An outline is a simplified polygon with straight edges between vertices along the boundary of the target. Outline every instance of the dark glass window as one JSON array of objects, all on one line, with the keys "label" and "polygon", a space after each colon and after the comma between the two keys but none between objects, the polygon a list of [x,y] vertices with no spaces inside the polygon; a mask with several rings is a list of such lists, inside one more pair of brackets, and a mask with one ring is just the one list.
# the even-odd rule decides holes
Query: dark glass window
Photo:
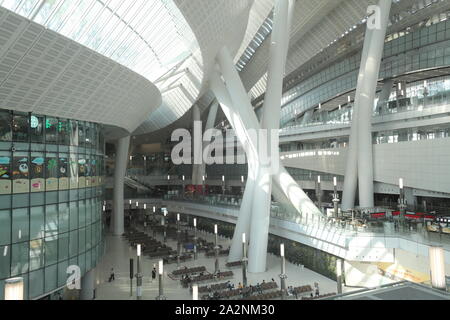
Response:
[{"label": "dark glass window", "polygon": [[46,143],[54,143],[54,144],[58,143],[57,136],[58,119],[49,117],[46,117],[46,122],[45,129],[46,129],[45,133],[46,139]]},{"label": "dark glass window", "polygon": [[74,146],[78,146],[78,135],[79,137],[78,128],[78,122],[75,120],[70,120],[70,145]]},{"label": "dark glass window", "polygon": [[30,115],[30,134],[31,142],[38,143],[43,143],[44,141],[44,122],[45,120],[43,116]]},{"label": "dark glass window", "polygon": [[11,141],[12,139],[12,129],[11,131],[12,116],[10,111],[0,110],[0,141]]},{"label": "dark glass window", "polygon": [[66,120],[60,119],[58,122],[58,129],[57,127],[58,135],[58,144],[63,145],[69,145],[70,143],[69,123],[68,120]]},{"label": "dark glass window", "polygon": [[27,114],[14,114],[13,118],[12,127],[13,137],[13,141],[18,142],[27,142],[28,140],[28,136],[29,118]]},{"label": "dark glass window", "polygon": [[85,141],[86,143],[85,136],[86,138],[85,131],[85,123],[80,121],[78,123],[78,142],[80,147],[85,147]]}]

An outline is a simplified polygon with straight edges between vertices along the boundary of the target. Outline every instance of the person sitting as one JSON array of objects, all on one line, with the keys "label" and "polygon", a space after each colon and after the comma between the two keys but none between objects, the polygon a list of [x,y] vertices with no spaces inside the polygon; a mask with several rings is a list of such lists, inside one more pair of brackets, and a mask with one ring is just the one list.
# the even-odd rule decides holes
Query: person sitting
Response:
[{"label": "person sitting", "polygon": [[239,282],[238,287],[238,289],[243,289],[243,285]]}]

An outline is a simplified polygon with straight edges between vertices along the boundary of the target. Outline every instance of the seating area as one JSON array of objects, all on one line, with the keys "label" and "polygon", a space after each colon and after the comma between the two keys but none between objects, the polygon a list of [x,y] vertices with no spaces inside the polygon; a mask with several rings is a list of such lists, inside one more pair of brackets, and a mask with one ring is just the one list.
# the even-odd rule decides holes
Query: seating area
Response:
[{"label": "seating area", "polygon": [[294,288],[294,292],[297,294],[301,294],[309,292],[312,292],[313,290],[311,286],[310,285],[307,285],[303,286]]},{"label": "seating area", "polygon": [[266,300],[277,299],[282,297],[282,295],[281,291],[274,291],[268,293],[256,295],[254,296],[250,296],[240,299],[241,300]]},{"label": "seating area", "polygon": [[[221,256],[225,256],[229,255],[229,249],[225,249],[227,250],[219,250],[218,255]],[[206,252],[205,256],[209,258],[215,256],[215,250],[210,251]]]},{"label": "seating area", "polygon": [[[278,288],[278,286],[275,282],[266,283],[260,284],[259,288],[255,286],[251,286],[240,289],[225,290],[221,292],[215,292],[214,294],[215,298],[222,299],[226,299],[241,298],[245,299],[249,298],[253,294],[257,292],[273,290]],[[211,295],[204,295],[201,299],[206,300],[211,299]],[[226,282],[225,286],[226,288],[227,284]],[[212,288],[214,286],[211,286],[211,290]],[[216,290],[212,290],[211,292]]]},{"label": "seating area", "polygon": [[302,297],[302,300],[313,300],[320,299],[336,295],[336,293],[328,293],[330,294],[321,295],[313,297]]},{"label": "seating area", "polygon": [[131,228],[129,232],[122,234],[129,242],[132,247],[136,247],[140,243],[142,247],[142,254],[151,258],[164,258],[172,256],[178,254],[172,248],[164,244],[150,236],[149,236],[143,232],[139,231]]},{"label": "seating area", "polygon": [[173,271],[172,274],[176,276],[187,275],[195,273],[206,272],[206,268],[205,266],[201,266],[201,267],[190,268],[186,268]]},{"label": "seating area", "polygon": [[229,268],[237,267],[242,265],[242,261],[238,261],[236,262],[232,262],[226,263],[226,267]]},{"label": "seating area", "polygon": [[221,280],[233,277],[233,273],[232,271],[228,271],[226,272],[221,272],[216,275],[213,274],[201,275],[194,278],[192,280],[193,283],[197,283],[216,280]]},{"label": "seating area", "polygon": [[222,283],[218,284],[213,284],[209,286],[203,286],[198,288],[198,292],[201,293],[213,291],[220,291],[226,289],[228,285],[228,283]]}]

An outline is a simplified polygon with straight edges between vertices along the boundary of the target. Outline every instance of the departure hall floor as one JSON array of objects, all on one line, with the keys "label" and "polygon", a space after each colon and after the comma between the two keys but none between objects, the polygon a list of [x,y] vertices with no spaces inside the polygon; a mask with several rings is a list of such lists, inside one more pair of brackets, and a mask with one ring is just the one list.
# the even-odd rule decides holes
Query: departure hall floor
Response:
[{"label": "departure hall floor", "polygon": [[[106,239],[106,253],[97,268],[97,281],[96,300],[136,300],[136,278],[133,279],[133,297],[130,296],[129,261],[132,257],[135,261],[135,273],[136,271],[136,249],[130,247],[127,240],[122,237],[108,235]],[[286,262],[287,286],[299,287],[310,284],[313,289],[316,281],[319,285],[320,295],[337,291],[336,282],[305,268]],[[183,288],[179,280],[172,280],[167,275],[177,269],[177,262],[164,266],[164,295],[169,300],[193,300],[189,288]],[[151,259],[144,256],[142,260],[143,281],[142,300],[154,300],[158,295],[158,278],[151,282],[151,273],[153,266],[158,264],[159,259]],[[261,274],[247,273],[248,285],[255,285],[263,281],[270,282],[273,277],[280,288],[280,258],[269,253],[267,263],[268,271]],[[233,279],[220,280],[216,282],[200,283],[199,287],[217,283],[222,283],[229,280],[237,287],[239,282],[242,282],[242,267],[237,267],[229,269],[225,267],[227,256],[219,257],[219,268],[221,272],[231,270],[234,274]],[[205,253],[200,252],[196,261],[192,259],[185,262],[180,262],[180,267],[188,267],[205,266],[208,272],[214,273],[214,257],[205,259]],[[198,231],[198,236],[214,243],[214,234]],[[231,240],[219,237],[219,243],[225,248],[229,247]],[[177,246],[176,241],[167,237],[167,244],[176,250]],[[115,281],[108,283],[111,267],[115,272]],[[155,237],[162,242],[164,237],[160,234]],[[344,288],[344,292],[348,292],[354,289]],[[150,230],[149,235],[154,235]],[[198,293],[200,299],[202,294]],[[292,295],[289,299],[294,299]]]}]

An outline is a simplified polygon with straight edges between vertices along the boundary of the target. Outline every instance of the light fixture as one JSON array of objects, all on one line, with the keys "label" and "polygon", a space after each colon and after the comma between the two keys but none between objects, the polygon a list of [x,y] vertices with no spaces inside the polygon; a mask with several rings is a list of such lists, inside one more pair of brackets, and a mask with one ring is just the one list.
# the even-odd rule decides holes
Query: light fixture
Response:
[{"label": "light fixture", "polygon": [[144,204],[144,210],[148,209],[147,208],[147,204]]},{"label": "light fixture", "polygon": [[140,257],[141,255],[141,244],[137,244],[137,256]]},{"label": "light fixture", "polygon": [[214,227],[214,233],[217,234],[218,234],[218,227],[217,223]]},{"label": "light fixture", "polygon": [[321,182],[321,178],[319,174],[318,179],[319,180],[317,180],[320,185]]},{"label": "light fixture", "polygon": [[158,272],[159,270],[159,275],[161,275],[162,277],[163,273],[163,260],[160,260],[159,263],[159,268]]},{"label": "light fixture", "polygon": [[13,278],[5,280],[4,287],[4,300],[10,300],[8,301],[15,300],[24,300],[24,287],[23,278],[19,277],[15,278]]},{"label": "light fixture", "polygon": [[333,179],[334,186],[337,186],[337,179],[335,176]]},{"label": "light fixture", "polygon": [[280,243],[280,256],[283,257],[285,256],[285,250],[283,242],[281,245]]},{"label": "light fixture", "polygon": [[156,211],[156,207],[154,205],[153,207],[153,213],[157,212]]},{"label": "light fixture", "polygon": [[104,204],[103,208],[103,212],[107,211],[106,210],[106,206]]},{"label": "light fixture", "polygon": [[139,207],[139,203],[137,201],[136,203],[136,207]]},{"label": "light fixture", "polygon": [[401,189],[405,188],[404,187],[403,179],[401,177],[399,180],[399,188]]},{"label": "light fixture", "polygon": [[180,214],[178,212],[177,217],[177,221],[180,221]]},{"label": "light fixture", "polygon": [[132,200],[129,200],[129,204],[131,205],[132,204]]},{"label": "light fixture", "polygon": [[185,180],[185,176],[183,174],[182,179],[184,182]]},{"label": "light fixture", "polygon": [[170,180],[170,175],[168,175],[167,178],[167,180]]},{"label": "light fixture", "polygon": [[446,286],[445,267],[444,252],[442,247],[434,246],[429,246],[429,256],[431,275],[431,281],[433,288],[445,290]]},{"label": "light fixture", "polygon": [[198,286],[199,285],[195,284],[192,286],[193,292],[193,300],[199,300],[198,297]]},{"label": "light fixture", "polygon": [[202,180],[205,181],[205,176],[202,176]]},{"label": "light fixture", "polygon": [[244,232],[242,235],[242,243],[245,244],[246,242],[246,235]]},{"label": "light fixture", "polygon": [[244,176],[241,176],[241,182],[244,183]]},{"label": "light fixture", "polygon": [[225,176],[223,174],[222,179],[222,181],[225,182]]}]

